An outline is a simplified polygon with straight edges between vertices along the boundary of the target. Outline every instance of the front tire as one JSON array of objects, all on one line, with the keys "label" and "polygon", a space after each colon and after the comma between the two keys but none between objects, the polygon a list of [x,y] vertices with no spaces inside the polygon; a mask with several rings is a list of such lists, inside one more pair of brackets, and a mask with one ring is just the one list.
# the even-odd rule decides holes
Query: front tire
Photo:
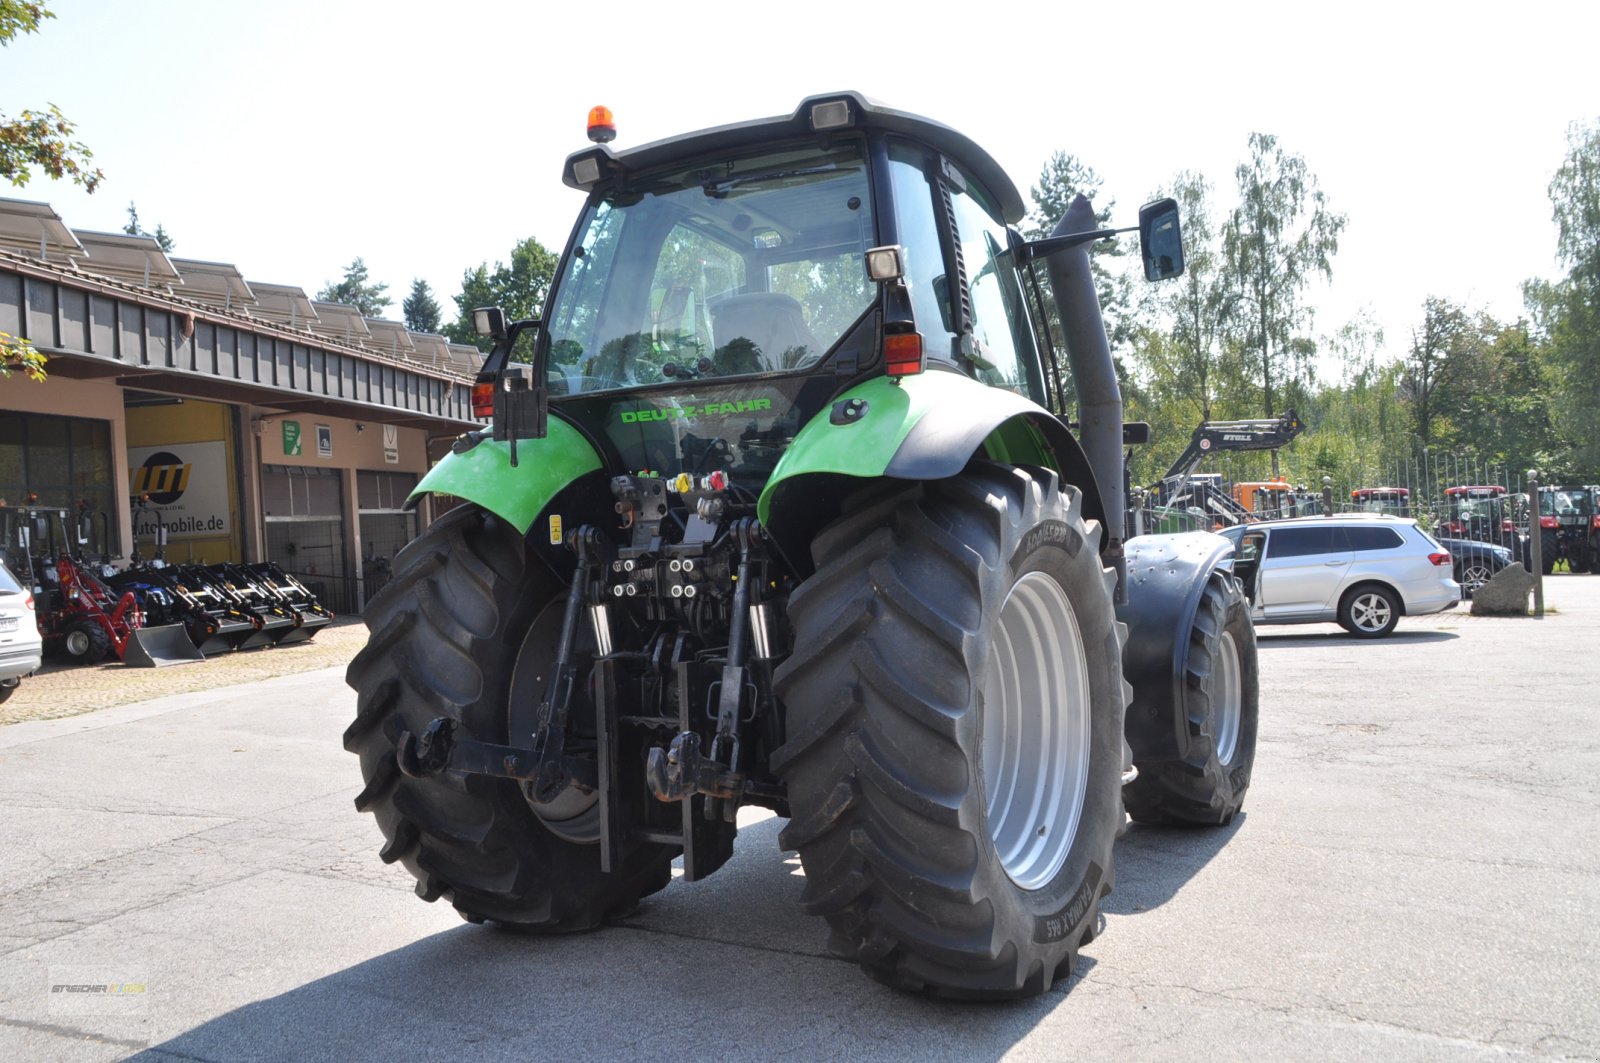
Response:
[{"label": "front tire", "polygon": [[1402,612],[1400,602],[1392,591],[1379,585],[1369,584],[1355,587],[1346,593],[1339,608],[1338,621],[1347,632],[1358,638],[1384,638],[1393,631]]},{"label": "front tire", "polygon": [[1259,715],[1257,644],[1247,602],[1236,580],[1223,571],[1214,571],[1210,575],[1189,631],[1181,710],[1190,736],[1187,760],[1140,764],[1137,779],[1123,790],[1128,813],[1133,820],[1142,824],[1211,826],[1228,824],[1242,807],[1252,774]]},{"label": "front tire", "polygon": [[95,664],[104,659],[111,651],[111,640],[102,626],[94,620],[85,618],[74,621],[66,629],[62,637],[62,650],[72,664]]},{"label": "front tire", "polygon": [[1118,826],[1124,696],[1120,665],[1122,631],[1112,612],[1113,573],[1099,563],[1099,523],[1082,519],[1078,490],[1058,487],[1054,473],[976,464],[955,478],[857,498],[812,544],[817,570],[789,599],[796,651],[775,676],[787,713],[788,742],[774,754],[794,813],[781,844],[799,851],[807,881],[801,904],[831,924],[833,950],[856,959],[869,974],[898,988],[981,999],[1032,996],[1071,973],[1078,947],[1096,931],[1099,901],[1112,887],[1112,844]]},{"label": "front tire", "polygon": [[395,750],[402,732],[420,733],[432,719],[448,716],[470,737],[494,743],[508,743],[508,703],[519,660],[536,642],[535,620],[562,591],[559,582],[529,554],[521,537],[503,520],[473,505],[463,505],[450,511],[397,555],[391,580],[367,607],[364,620],[373,634],[348,668],[346,680],[358,693],[357,716],[344,735],[345,749],[360,755],[365,787],[355,800],[356,810],[373,813],[387,841],[379,857],[402,864],[417,880],[416,893],[428,902],[445,897],[471,922],[490,920],[522,931],[559,932],[590,928],[666,885],[675,849],[641,842],[625,849],[618,870],[603,875],[597,846],[564,839],[546,826],[512,780],[446,773],[416,779],[400,773]]}]

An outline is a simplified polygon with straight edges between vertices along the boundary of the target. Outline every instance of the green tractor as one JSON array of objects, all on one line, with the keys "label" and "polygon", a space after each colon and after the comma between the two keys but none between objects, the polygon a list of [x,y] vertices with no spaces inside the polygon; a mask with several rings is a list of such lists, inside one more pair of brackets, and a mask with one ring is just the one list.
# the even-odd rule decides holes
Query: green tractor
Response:
[{"label": "green tractor", "polygon": [[[359,707],[345,738],[366,779],[355,807],[374,814],[386,840],[381,857],[410,871],[424,900],[448,899],[468,921],[546,933],[593,928],[667,885],[680,856],[684,881],[703,879],[730,858],[743,806],[761,806],[788,820],[780,840],[804,865],[803,908],[830,924],[830,948],[899,988],[981,999],[1035,995],[1069,974],[1113,884],[1113,842],[1126,822],[1226,825],[1241,806],[1253,766],[1257,713],[1256,641],[1223,538],[1204,533],[1125,539],[1123,447],[1148,429],[1126,424],[1086,252],[1103,231],[1081,197],[1049,239],[1024,242],[1020,194],[989,154],[952,128],[845,93],[809,98],[791,115],[696,132],[624,151],[598,143],[567,158],[564,182],[588,195],[539,321],[509,321],[494,308],[475,315],[495,344],[474,387],[474,408],[492,424],[462,436],[416,489],[464,499],[396,557],[392,579],[365,612],[371,640],[348,669]],[[1168,199],[1141,210],[1139,235],[1149,280],[1182,272],[1177,207]],[[1065,366],[1046,337],[1045,278],[1065,340]],[[1057,416],[1069,371],[1079,400],[1076,424]]]}]

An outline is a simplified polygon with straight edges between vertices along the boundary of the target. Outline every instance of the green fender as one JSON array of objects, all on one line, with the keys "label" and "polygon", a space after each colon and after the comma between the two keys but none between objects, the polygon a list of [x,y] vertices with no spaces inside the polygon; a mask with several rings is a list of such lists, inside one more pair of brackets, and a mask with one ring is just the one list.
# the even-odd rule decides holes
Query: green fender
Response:
[{"label": "green fender", "polygon": [[463,453],[451,452],[432,468],[412,492],[411,500],[429,493],[449,494],[468,500],[503,518],[525,536],[532,524],[556,494],[579,476],[601,468],[600,456],[575,428],[558,418],[550,416],[546,438],[517,441],[518,467],[512,468],[508,443],[486,439]]},{"label": "green fender", "polygon": [[868,479],[880,477],[910,480],[943,479],[957,474],[980,449],[997,460],[1047,466],[1084,490],[1086,516],[1101,519],[1099,491],[1079,444],[1060,420],[1030,400],[1011,391],[986,385],[957,372],[935,370],[899,378],[873,377],[844,392],[803,427],[776,466],[758,502],[758,517],[770,527],[777,509],[780,522],[784,516],[783,489],[799,477],[821,473]]}]

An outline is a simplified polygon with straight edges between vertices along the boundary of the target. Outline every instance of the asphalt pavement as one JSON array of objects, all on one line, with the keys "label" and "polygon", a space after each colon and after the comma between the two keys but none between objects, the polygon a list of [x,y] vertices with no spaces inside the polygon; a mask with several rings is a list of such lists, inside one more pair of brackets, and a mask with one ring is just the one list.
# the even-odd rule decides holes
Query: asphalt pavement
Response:
[{"label": "asphalt pavement", "polygon": [[826,952],[824,925],[799,913],[799,861],[778,848],[779,819],[748,815],[734,861],[704,883],[674,883],[621,923],[590,934],[535,939],[464,924],[448,906],[418,901],[407,873],[379,862],[377,827],[352,807],[360,772],[339,741],[355,705],[337,667],[0,727],[0,1059],[19,1060],[762,1059],[1472,1059],[1600,1057],[1600,725],[1600,576],[1549,579],[1545,620],[1475,618],[1460,612],[1403,621],[1392,639],[1358,642],[1330,626],[1261,629],[1262,719],[1254,782],[1243,813],[1225,830],[1132,829],[1117,845],[1117,888],[1105,905],[1105,932],[1085,949],[1076,977],[1037,1000],[995,1006],[954,1005],[890,991]]}]

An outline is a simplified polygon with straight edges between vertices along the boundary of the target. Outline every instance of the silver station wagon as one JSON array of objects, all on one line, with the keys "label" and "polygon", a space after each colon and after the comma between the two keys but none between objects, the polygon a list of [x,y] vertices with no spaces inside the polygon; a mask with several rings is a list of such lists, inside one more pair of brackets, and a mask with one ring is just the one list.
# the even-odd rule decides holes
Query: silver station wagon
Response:
[{"label": "silver station wagon", "polygon": [[1453,578],[1452,554],[1412,520],[1378,515],[1317,517],[1234,526],[1220,532],[1235,544],[1234,572],[1252,603],[1252,617],[1257,624],[1297,624],[1335,621],[1355,637],[1374,638],[1390,635],[1401,616],[1430,614],[1455,607],[1461,599],[1461,587]]}]

